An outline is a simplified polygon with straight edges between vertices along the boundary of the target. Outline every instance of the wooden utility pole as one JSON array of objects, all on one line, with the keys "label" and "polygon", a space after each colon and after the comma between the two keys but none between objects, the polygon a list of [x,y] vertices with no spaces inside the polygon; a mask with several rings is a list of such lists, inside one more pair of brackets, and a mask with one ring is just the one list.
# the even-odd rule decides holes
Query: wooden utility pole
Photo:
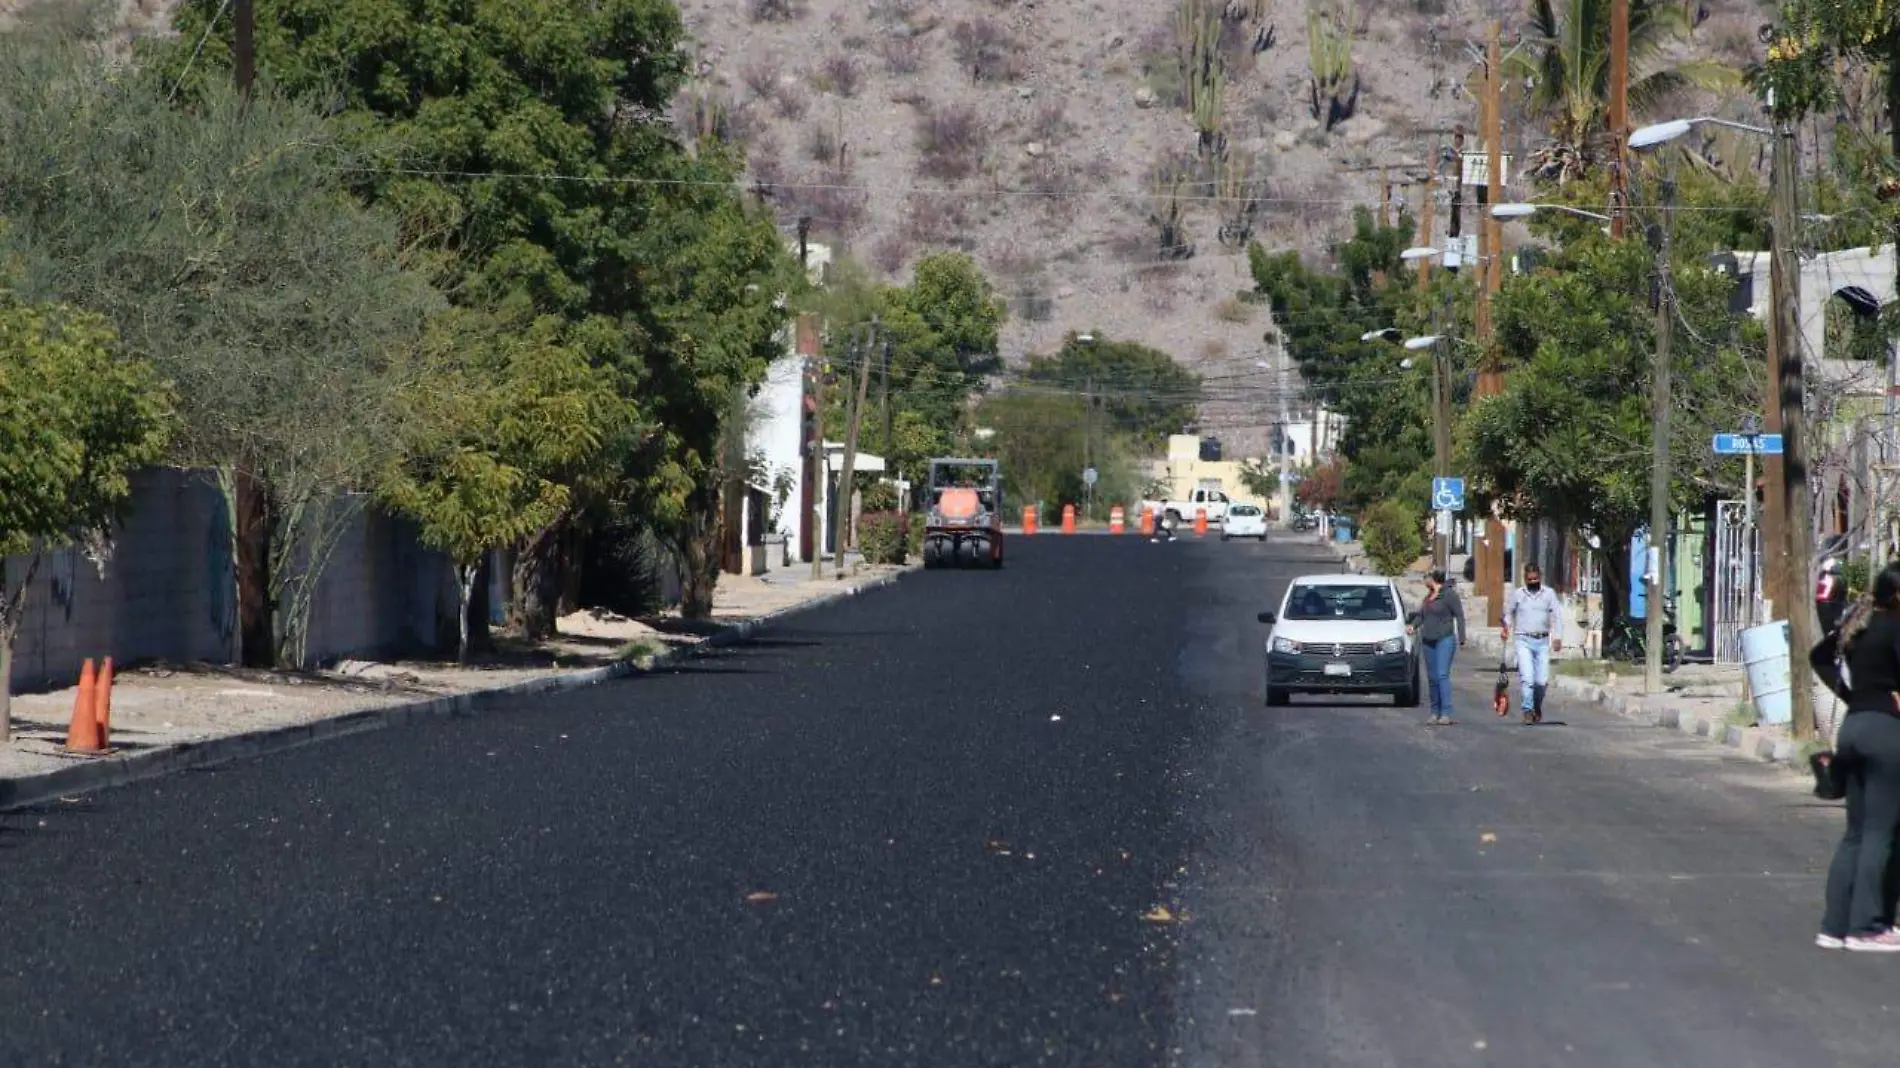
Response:
[{"label": "wooden utility pole", "polygon": [[255,74],[254,30],[254,15],[253,0],[234,0],[234,71],[235,85],[242,98],[249,99]]},{"label": "wooden utility pole", "polygon": [[[1479,226],[1487,254],[1482,262],[1483,277],[1478,292],[1482,314],[1479,320],[1482,361],[1477,392],[1481,397],[1500,394],[1505,386],[1494,341],[1491,298],[1502,286],[1502,223],[1490,215],[1490,207],[1502,202],[1502,120],[1501,23],[1494,20],[1488,33],[1482,135],[1486,150],[1486,210],[1480,215]],[[1473,571],[1478,593],[1486,599],[1487,625],[1501,627],[1507,577],[1504,558],[1506,531],[1502,521],[1493,514],[1483,517],[1483,536],[1473,547]]]},{"label": "wooden utility pole", "polygon": [[1799,265],[1794,248],[1797,205],[1795,129],[1786,119],[1775,120],[1772,169],[1773,247],[1771,251],[1772,314],[1770,320],[1770,353],[1777,358],[1769,411],[1778,411],[1783,444],[1780,482],[1770,481],[1767,498],[1780,498],[1784,542],[1769,547],[1766,555],[1773,560],[1776,548],[1782,550],[1780,563],[1770,573],[1779,572],[1777,602],[1789,623],[1792,731],[1798,741],[1815,735],[1814,676],[1806,653],[1815,646],[1818,627],[1811,590],[1813,581],[1812,520],[1807,479],[1805,433],[1804,364],[1798,312]]},{"label": "wooden utility pole", "polygon": [[838,580],[846,577],[845,554],[848,541],[856,457],[864,404],[867,398],[873,354],[877,350],[878,317],[874,315],[870,327],[869,339],[860,352],[858,383],[849,403],[847,429],[837,491],[835,541],[835,573]]},{"label": "wooden utility pole", "polygon": [[1624,237],[1628,200],[1628,64],[1630,11],[1629,0],[1612,0],[1610,42],[1610,98],[1607,120],[1614,147],[1614,156],[1612,161],[1611,220],[1612,237],[1618,239]]},{"label": "wooden utility pole", "polygon": [[[1419,247],[1432,245],[1435,221],[1436,167],[1428,168],[1424,186],[1417,241]],[[1429,280],[1432,263],[1431,257],[1420,262],[1417,285],[1422,300],[1429,289]]]}]

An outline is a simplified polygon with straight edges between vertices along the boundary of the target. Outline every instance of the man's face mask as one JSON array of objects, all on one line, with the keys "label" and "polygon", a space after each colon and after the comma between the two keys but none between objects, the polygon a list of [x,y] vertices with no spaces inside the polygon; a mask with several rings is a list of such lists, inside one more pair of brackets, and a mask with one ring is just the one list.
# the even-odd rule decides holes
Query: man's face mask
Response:
[{"label": "man's face mask", "polygon": [[1527,588],[1532,591],[1535,592],[1541,589],[1541,579],[1533,578],[1527,580]]}]

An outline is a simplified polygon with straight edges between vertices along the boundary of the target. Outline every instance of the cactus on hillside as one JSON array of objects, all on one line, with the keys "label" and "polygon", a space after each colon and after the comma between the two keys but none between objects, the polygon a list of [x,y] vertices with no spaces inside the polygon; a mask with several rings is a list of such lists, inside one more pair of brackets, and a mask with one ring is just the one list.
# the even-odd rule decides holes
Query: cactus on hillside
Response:
[{"label": "cactus on hillside", "polygon": [[1181,195],[1191,176],[1191,167],[1171,162],[1157,168],[1151,184],[1154,207],[1149,219],[1157,228],[1159,257],[1165,260],[1185,260],[1194,256],[1195,248],[1187,239],[1183,205]]},{"label": "cactus on hillside", "polygon": [[1235,155],[1219,164],[1216,174],[1216,198],[1222,222],[1217,235],[1221,245],[1228,247],[1244,247],[1252,237],[1252,224],[1259,207],[1260,186],[1252,159],[1243,155]]},{"label": "cactus on hillside", "polygon": [[1354,71],[1351,52],[1351,21],[1349,13],[1342,13],[1330,4],[1316,2],[1309,9],[1307,18],[1312,116],[1328,131],[1352,116],[1359,92],[1359,80]]},{"label": "cactus on hillside", "polygon": [[1177,43],[1183,50],[1183,70],[1188,106],[1199,140],[1202,157],[1219,158],[1225,154],[1224,114],[1225,65],[1221,52],[1222,27],[1221,13],[1211,0],[1181,0],[1176,19]]}]

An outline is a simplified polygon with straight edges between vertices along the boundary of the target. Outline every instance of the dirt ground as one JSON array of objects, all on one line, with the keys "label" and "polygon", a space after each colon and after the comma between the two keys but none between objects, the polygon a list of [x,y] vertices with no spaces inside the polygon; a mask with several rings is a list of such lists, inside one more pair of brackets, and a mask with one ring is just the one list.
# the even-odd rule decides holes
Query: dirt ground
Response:
[{"label": "dirt ground", "polygon": [[[717,587],[713,620],[693,623],[673,613],[635,619],[592,609],[560,618],[556,637],[538,644],[497,633],[494,651],[465,666],[442,660],[342,661],[329,670],[296,673],[247,669],[207,664],[140,664],[117,673],[111,700],[111,746],[121,753],[313,721],[366,709],[504,686],[534,678],[606,665],[625,658],[644,662],[665,648],[693,645],[730,626],[789,608],[842,588],[858,586],[901,568],[868,567],[843,580],[779,573],[771,579],[725,576]],[[62,751],[77,690],[71,688],[13,697],[13,742],[0,747],[0,778],[45,772],[87,757]]]}]

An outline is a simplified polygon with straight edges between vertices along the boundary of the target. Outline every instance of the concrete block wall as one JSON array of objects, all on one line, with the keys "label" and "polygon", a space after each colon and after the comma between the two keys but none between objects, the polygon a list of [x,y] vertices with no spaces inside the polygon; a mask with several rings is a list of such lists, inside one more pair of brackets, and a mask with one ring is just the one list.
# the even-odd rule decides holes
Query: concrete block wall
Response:
[{"label": "concrete block wall", "polygon": [[[71,685],[85,659],[111,656],[122,665],[147,660],[229,662],[235,653],[235,595],[227,515],[217,485],[204,473],[159,468],[136,474],[126,515],[103,574],[74,549],[45,553],[31,584],[15,649],[11,683],[17,692]],[[455,587],[444,558],[420,545],[409,523],[366,509],[351,522],[329,563],[313,606],[309,650],[315,661],[440,646],[444,620],[453,628]],[[4,561],[10,583],[23,578],[28,560],[13,556]]]}]

